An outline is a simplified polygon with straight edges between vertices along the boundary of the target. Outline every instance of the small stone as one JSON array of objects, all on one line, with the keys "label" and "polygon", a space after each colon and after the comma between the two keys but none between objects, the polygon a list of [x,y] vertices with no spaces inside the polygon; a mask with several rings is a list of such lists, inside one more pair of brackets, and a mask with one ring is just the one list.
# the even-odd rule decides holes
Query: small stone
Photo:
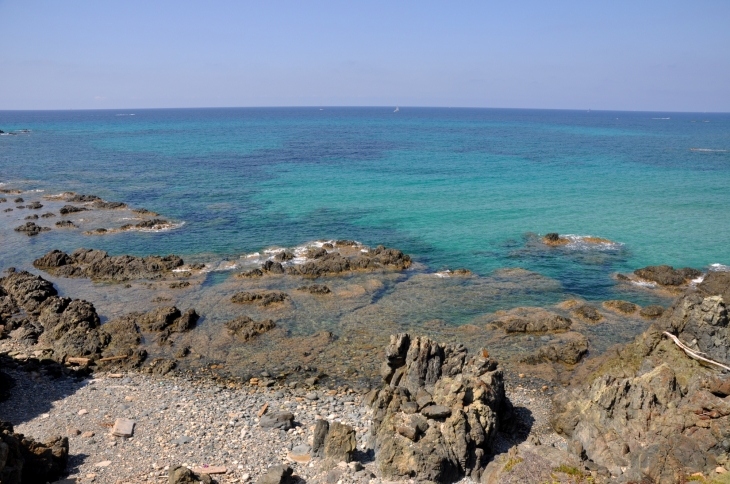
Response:
[{"label": "small stone", "polygon": [[82,439],[83,438],[89,438],[94,437],[95,433],[92,431],[87,431],[81,434]]},{"label": "small stone", "polygon": [[364,469],[361,463],[357,461],[353,461],[348,464],[349,469],[353,472],[358,472]]},{"label": "small stone", "polygon": [[293,474],[293,471],[291,467],[283,465],[277,465],[272,467],[258,479],[257,484],[285,484]]},{"label": "small stone", "polygon": [[111,465],[112,462],[108,460],[104,461],[102,461],[95,464],[96,467],[106,467],[110,465]]},{"label": "small stone", "polygon": [[421,414],[429,418],[435,418],[433,419],[441,418],[445,418],[451,415],[451,409],[447,407],[439,405],[431,405],[426,407],[421,410]]},{"label": "small stone", "polygon": [[320,399],[316,392],[310,392],[305,395],[305,398],[312,401]]},{"label": "small stone", "polygon": [[723,474],[727,472],[727,470],[722,466],[718,466],[717,468],[716,466],[715,472],[719,474]]},{"label": "small stone", "polygon": [[120,437],[132,437],[133,433],[135,422],[134,420],[123,418],[117,418],[112,431],[112,435]]},{"label": "small stone", "polygon": [[520,373],[518,376],[520,377],[518,378],[524,378],[525,376],[525,374],[524,373]]},{"label": "small stone", "polygon": [[82,410],[79,410],[77,414],[80,416],[82,416],[88,413],[88,410],[84,409],[80,409]]}]

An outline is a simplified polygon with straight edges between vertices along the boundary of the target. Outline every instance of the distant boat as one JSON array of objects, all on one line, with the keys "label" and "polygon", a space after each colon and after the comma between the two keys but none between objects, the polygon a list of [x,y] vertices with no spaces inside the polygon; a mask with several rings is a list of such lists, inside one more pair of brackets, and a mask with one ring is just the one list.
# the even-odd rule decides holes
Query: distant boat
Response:
[{"label": "distant boat", "polygon": [[397,108],[393,111],[395,112],[399,112],[399,107],[395,107]]}]

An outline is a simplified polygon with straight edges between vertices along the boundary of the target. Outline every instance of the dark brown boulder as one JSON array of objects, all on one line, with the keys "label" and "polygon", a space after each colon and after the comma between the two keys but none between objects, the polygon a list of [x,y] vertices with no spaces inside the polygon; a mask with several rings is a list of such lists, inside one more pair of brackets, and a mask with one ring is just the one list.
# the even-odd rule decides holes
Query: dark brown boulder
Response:
[{"label": "dark brown boulder", "polygon": [[648,266],[634,271],[634,274],[642,279],[667,286],[679,286],[694,278],[699,277],[702,273],[696,269],[688,268],[684,268],[676,270],[672,266],[664,265],[658,266]]}]

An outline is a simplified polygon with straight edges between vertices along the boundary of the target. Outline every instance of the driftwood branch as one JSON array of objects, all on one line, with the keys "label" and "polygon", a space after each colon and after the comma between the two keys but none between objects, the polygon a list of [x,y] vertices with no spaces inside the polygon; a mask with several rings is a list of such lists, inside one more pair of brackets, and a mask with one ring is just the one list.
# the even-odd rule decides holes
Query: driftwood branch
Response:
[{"label": "driftwood branch", "polygon": [[691,357],[720,367],[726,370],[730,371],[730,367],[724,365],[718,362],[708,358],[703,357],[699,352],[691,349],[674,335],[668,332],[662,333],[672,339],[677,346],[684,351],[684,353]]}]

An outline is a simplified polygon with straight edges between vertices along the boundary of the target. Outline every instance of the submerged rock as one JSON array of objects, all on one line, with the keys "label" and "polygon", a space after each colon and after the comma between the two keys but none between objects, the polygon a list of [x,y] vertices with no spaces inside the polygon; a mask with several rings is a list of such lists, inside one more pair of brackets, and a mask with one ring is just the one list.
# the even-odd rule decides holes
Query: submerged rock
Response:
[{"label": "submerged rock", "polygon": [[384,478],[413,478],[438,482],[453,482],[466,474],[478,479],[487,462],[500,421],[511,416],[511,406],[505,397],[502,371],[496,361],[480,356],[469,358],[466,349],[461,345],[443,345],[424,337],[413,337],[405,333],[391,336],[382,370],[385,385],[367,395],[374,412],[372,430],[375,452],[375,463]]},{"label": "submerged rock", "polygon": [[272,329],[277,325],[271,320],[255,321],[245,315],[236,319],[226,322],[225,326],[230,334],[243,341],[248,341]]},{"label": "submerged rock", "polygon": [[569,332],[563,334],[557,339],[542,346],[534,353],[523,358],[522,361],[529,364],[536,364],[544,362],[561,363],[569,365],[575,365],[586,355],[589,349],[589,343],[587,338],[582,334],[575,332]]},{"label": "submerged rock", "polygon": [[66,215],[83,211],[87,211],[88,209],[84,207],[81,207],[69,205],[65,205],[58,211],[62,215]]},{"label": "submerged rock", "polygon": [[617,300],[609,300],[602,303],[604,308],[617,312],[624,314],[632,314],[636,312],[639,306],[633,303],[627,301]]},{"label": "submerged rock", "polygon": [[329,287],[325,285],[321,284],[312,284],[310,285],[300,286],[297,290],[310,293],[311,294],[322,295],[332,293]]},{"label": "submerged rock", "polygon": [[245,304],[257,303],[263,306],[267,306],[271,304],[285,301],[289,297],[287,293],[279,291],[266,291],[252,292],[247,291],[234,294],[231,299],[232,303]]},{"label": "submerged rock", "polygon": [[595,323],[601,320],[603,317],[596,308],[588,304],[584,304],[579,306],[572,309],[572,314],[582,319],[592,323]]},{"label": "submerged rock", "polygon": [[387,268],[398,270],[407,269],[411,264],[411,257],[396,249],[386,248],[382,245],[374,249],[357,255],[351,258],[345,256],[338,252],[327,253],[325,249],[318,249],[311,254],[317,257],[299,265],[287,267],[289,274],[316,278],[323,276],[340,274],[346,272],[365,270],[375,270]]},{"label": "submerged rock", "polygon": [[532,333],[554,331],[563,331],[567,330],[571,327],[572,323],[570,319],[540,308],[517,308],[510,311],[508,315],[499,319],[494,321],[497,326],[501,326],[507,333]]}]

